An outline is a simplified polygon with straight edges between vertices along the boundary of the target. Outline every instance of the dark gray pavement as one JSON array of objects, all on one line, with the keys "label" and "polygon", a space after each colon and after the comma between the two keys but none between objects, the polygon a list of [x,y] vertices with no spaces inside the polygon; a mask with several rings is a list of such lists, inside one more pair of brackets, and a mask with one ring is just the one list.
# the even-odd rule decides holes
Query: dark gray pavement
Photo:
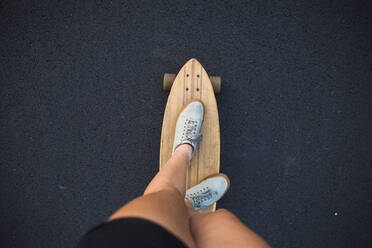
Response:
[{"label": "dark gray pavement", "polygon": [[196,57],[211,75],[220,75],[223,79],[222,94],[217,98],[220,113],[222,149],[221,170],[231,177],[232,189],[217,206],[229,209],[276,247],[372,247],[371,225],[372,221],[372,119],[371,115],[372,43],[371,1],[203,1],[52,1],[15,1],[0,1],[0,124],[0,247],[73,247],[85,231],[104,220],[116,209],[141,193],[158,168],[159,143],[162,117],[168,93],[162,91],[162,76],[164,72],[176,72],[189,58]]}]

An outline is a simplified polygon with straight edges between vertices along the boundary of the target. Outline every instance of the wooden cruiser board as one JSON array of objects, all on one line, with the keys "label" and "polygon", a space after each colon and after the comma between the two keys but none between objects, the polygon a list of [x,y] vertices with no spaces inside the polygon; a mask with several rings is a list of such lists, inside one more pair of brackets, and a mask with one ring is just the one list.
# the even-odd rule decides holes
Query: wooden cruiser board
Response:
[{"label": "wooden cruiser board", "polygon": [[[167,102],[163,119],[162,128],[160,150],[160,169],[166,163],[171,156],[174,139],[175,128],[178,115],[184,104],[190,100],[200,100],[204,105],[204,119],[201,130],[203,138],[198,144],[187,173],[186,184],[186,189],[195,185],[208,176],[219,172],[220,166],[220,134],[219,119],[217,105],[213,87],[210,79],[207,73],[200,63],[195,59],[190,59],[182,68],[177,75],[173,83]],[[208,208],[201,211],[203,212],[213,212],[216,208],[216,203]]]}]

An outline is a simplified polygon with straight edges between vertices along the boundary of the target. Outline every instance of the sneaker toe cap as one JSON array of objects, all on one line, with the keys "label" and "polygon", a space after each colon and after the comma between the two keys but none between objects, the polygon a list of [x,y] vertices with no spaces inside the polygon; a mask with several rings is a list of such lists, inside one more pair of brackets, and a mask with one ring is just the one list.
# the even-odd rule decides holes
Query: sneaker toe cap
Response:
[{"label": "sneaker toe cap", "polygon": [[200,102],[197,101],[190,103],[185,110],[185,114],[193,116],[195,118],[197,118],[201,116],[199,115],[203,116],[204,108],[203,109],[203,104]]}]

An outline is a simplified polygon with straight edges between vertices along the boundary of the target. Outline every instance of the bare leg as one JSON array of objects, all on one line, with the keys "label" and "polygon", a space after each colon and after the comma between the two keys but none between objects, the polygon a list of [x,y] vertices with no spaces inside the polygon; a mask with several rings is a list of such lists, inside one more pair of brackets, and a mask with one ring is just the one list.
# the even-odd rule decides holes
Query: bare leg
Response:
[{"label": "bare leg", "polygon": [[135,199],[124,206],[111,216],[109,220],[126,217],[138,217],[150,220],[162,226],[175,235],[190,247],[258,247],[270,247],[262,238],[246,226],[232,213],[224,209],[220,209],[213,213],[206,214],[202,214],[194,210],[190,202],[184,198],[185,194],[185,185],[186,173],[189,163],[189,158],[192,150],[189,145],[181,145],[176,151],[174,155],[156,175],[146,188],[144,195]]},{"label": "bare leg", "polygon": [[144,195],[162,190],[165,188],[171,188],[178,191],[184,198],[186,190],[186,175],[187,169],[189,165],[191,157],[192,149],[190,145],[185,144],[180,146],[176,150],[175,154],[168,160],[164,167],[157,174],[149,184],[145,190]]},{"label": "bare leg", "polygon": [[135,199],[124,206],[112,215],[109,220],[126,217],[138,217],[147,219],[159,224],[175,235],[190,247],[196,247],[190,231],[189,214],[188,210],[184,202],[186,173],[189,164],[189,160],[192,149],[190,145],[182,145],[177,148],[175,153],[153,179],[145,190],[144,195]]},{"label": "bare leg", "polygon": [[156,175],[145,190],[144,195],[135,199],[124,206],[111,216],[109,220],[126,217],[138,217],[150,220],[162,226],[175,235],[190,247],[266,247],[270,247],[262,238],[246,226],[232,213],[224,209],[220,209],[213,213],[203,214],[193,210],[191,203],[185,197],[185,184],[186,172],[189,162],[189,156],[191,151],[191,147],[187,145],[182,145],[177,150],[174,155]]},{"label": "bare leg", "polygon": [[204,214],[194,211],[193,211],[191,203],[185,200],[186,205],[188,206],[190,218],[190,228],[197,247],[206,248],[212,247],[215,248],[221,247],[238,248],[242,247],[267,248],[271,247],[261,237],[241,222],[236,216],[226,209],[219,209],[212,213]]}]

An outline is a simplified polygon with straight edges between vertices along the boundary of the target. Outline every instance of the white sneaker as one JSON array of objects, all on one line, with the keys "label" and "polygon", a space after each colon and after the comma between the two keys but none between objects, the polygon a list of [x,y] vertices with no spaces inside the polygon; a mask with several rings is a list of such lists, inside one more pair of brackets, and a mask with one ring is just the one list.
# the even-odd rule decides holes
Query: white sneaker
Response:
[{"label": "white sneaker", "polygon": [[186,192],[185,198],[186,198],[193,204],[194,210],[198,210],[206,208],[216,202],[223,197],[223,196],[228,190],[230,186],[230,179],[224,174],[220,173],[209,177],[205,179],[200,183],[189,189]]},{"label": "white sneaker", "polygon": [[187,104],[184,108],[180,113],[177,120],[175,132],[175,137],[173,146],[172,155],[173,155],[175,151],[178,146],[183,144],[187,144],[191,145],[193,150],[192,154],[194,154],[195,149],[197,144],[201,139],[202,135],[200,133],[201,126],[203,121],[204,109],[203,104],[199,101],[192,101],[191,103]]}]

